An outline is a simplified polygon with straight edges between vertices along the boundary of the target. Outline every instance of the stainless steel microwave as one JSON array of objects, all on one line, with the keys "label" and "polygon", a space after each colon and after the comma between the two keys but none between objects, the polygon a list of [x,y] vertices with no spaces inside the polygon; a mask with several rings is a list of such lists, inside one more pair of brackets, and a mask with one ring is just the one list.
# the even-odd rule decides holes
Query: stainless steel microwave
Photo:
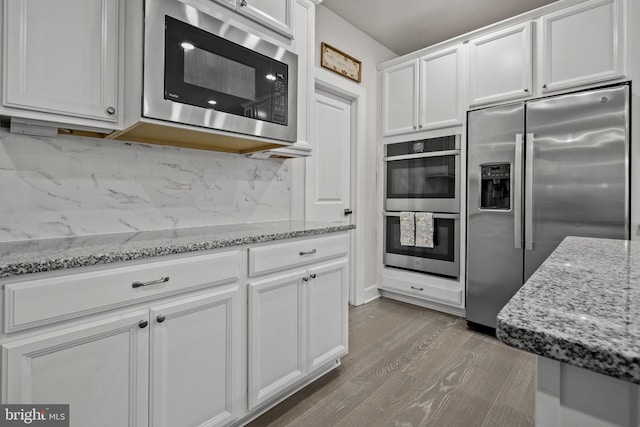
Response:
[{"label": "stainless steel microwave", "polygon": [[176,123],[283,141],[295,142],[297,138],[297,55],[285,49],[229,24],[213,6],[197,0],[147,0],[145,4],[143,110],[144,117]]}]

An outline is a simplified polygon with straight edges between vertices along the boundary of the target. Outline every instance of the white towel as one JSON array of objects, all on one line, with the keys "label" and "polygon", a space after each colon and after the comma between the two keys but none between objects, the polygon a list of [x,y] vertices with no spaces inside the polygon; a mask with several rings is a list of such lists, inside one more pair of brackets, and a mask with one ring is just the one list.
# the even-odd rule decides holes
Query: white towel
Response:
[{"label": "white towel", "polygon": [[434,230],[433,213],[429,212],[417,212],[415,215],[415,246],[421,247],[434,248]]},{"label": "white towel", "polygon": [[415,246],[415,216],[414,212],[400,212],[400,244],[404,246]]}]

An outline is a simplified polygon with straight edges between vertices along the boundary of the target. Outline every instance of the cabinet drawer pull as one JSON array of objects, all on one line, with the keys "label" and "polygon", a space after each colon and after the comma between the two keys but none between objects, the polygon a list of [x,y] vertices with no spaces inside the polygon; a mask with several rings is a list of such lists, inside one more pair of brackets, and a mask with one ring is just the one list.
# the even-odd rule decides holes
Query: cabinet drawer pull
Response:
[{"label": "cabinet drawer pull", "polygon": [[310,279],[308,278],[310,277],[306,276],[301,279],[305,282],[306,282]]},{"label": "cabinet drawer pull", "polygon": [[314,254],[318,251],[315,249],[314,249],[310,251],[300,251],[299,254],[301,256]]},{"label": "cabinet drawer pull", "polygon": [[165,283],[169,281],[169,276],[165,276],[161,278],[160,279],[147,282],[144,282],[136,281],[132,283],[132,287],[135,288],[143,287],[158,284]]},{"label": "cabinet drawer pull", "polygon": [[316,274],[314,273],[313,272],[310,276],[311,279],[315,279],[316,278]]},{"label": "cabinet drawer pull", "polygon": [[148,325],[148,321],[144,320],[143,320],[138,323],[138,324],[140,328],[146,328]]},{"label": "cabinet drawer pull", "polygon": [[164,322],[166,320],[166,316],[162,315],[158,315],[156,318],[157,322],[160,323]]},{"label": "cabinet drawer pull", "polygon": [[412,284],[411,289],[412,289],[420,291],[424,291],[424,288],[422,288],[414,287]]}]

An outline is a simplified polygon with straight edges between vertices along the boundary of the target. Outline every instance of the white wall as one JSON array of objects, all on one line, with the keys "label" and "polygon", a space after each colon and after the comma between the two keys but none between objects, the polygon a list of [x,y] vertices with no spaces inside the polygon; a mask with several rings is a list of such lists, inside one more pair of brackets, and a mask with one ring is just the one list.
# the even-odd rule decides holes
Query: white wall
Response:
[{"label": "white wall", "polygon": [[316,67],[320,67],[320,43],[324,42],[354,57],[362,62],[362,80],[360,84],[366,89],[366,151],[356,154],[364,157],[366,174],[365,195],[366,205],[357,207],[366,213],[364,223],[356,223],[357,229],[364,234],[366,245],[356,249],[364,251],[365,263],[364,274],[359,276],[356,285],[361,288],[369,288],[377,285],[377,255],[376,251],[377,241],[377,223],[380,213],[377,209],[376,171],[377,167],[377,112],[378,102],[376,66],[380,63],[398,56],[394,53],[322,5],[316,8]]},{"label": "white wall", "polygon": [[162,146],[65,136],[46,138],[11,134],[5,129],[0,129],[0,194],[4,195],[0,208],[0,241],[9,241],[200,226],[289,219],[290,187],[289,167],[284,160],[253,160],[240,155]]}]

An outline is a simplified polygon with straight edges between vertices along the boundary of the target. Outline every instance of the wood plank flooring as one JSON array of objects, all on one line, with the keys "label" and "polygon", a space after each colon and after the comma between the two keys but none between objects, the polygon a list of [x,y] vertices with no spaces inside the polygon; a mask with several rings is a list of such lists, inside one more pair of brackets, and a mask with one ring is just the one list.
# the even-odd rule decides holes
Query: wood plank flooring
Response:
[{"label": "wood plank flooring", "polygon": [[535,374],[535,359],[533,355],[505,346],[493,337],[468,329],[464,319],[388,299],[382,298],[371,303],[350,309],[349,354],[342,358],[342,366],[307,387],[253,421],[249,426],[359,427],[384,426],[412,427],[423,426],[489,427],[498,426],[512,427],[533,426]]}]

